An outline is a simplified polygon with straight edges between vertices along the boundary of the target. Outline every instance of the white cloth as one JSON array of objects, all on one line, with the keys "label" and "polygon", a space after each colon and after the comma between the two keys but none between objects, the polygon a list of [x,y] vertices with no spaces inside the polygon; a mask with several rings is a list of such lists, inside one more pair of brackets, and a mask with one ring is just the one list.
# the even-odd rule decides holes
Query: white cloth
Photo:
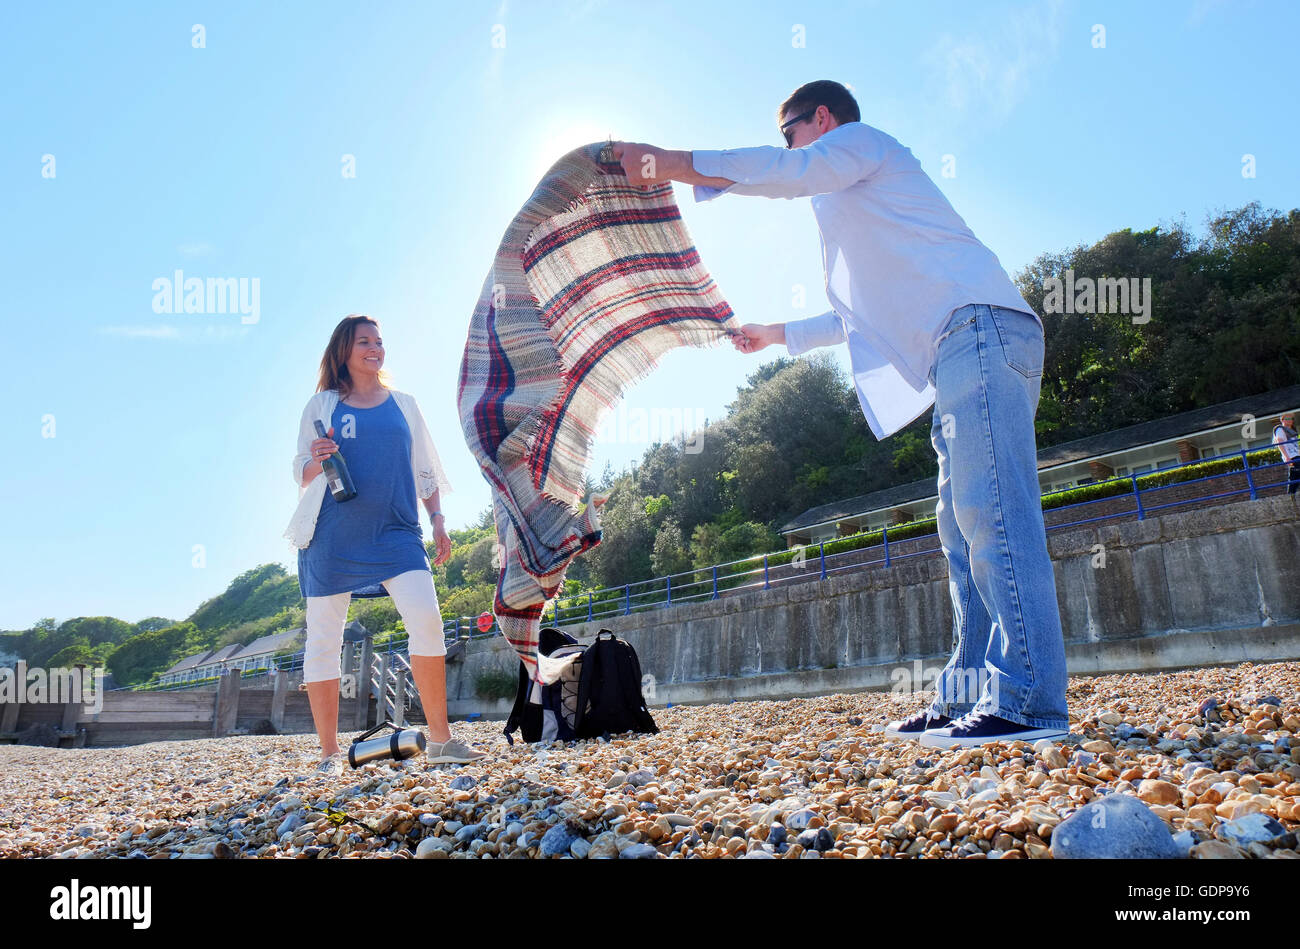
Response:
[{"label": "white cloth", "polygon": [[[332,425],[331,418],[339,400],[338,391],[332,389],[316,393],[309,401],[302,414],[296,454],[293,460],[294,482],[299,485],[299,503],[283,535],[296,548],[306,548],[310,543],[324,496],[326,479],[319,473],[307,486],[302,486],[301,479],[304,468],[311,460],[310,443],[319,437],[312,422],[320,418],[327,432]],[[443,469],[427,426],[414,397],[395,389],[389,391],[403,413],[411,433],[412,474],[415,480],[417,496],[422,499],[430,497],[436,489],[448,494],[452,489]]]},{"label": "white cloth", "polygon": [[724,193],[782,198],[810,197],[821,235],[826,288],[832,311],[786,325],[787,349],[794,356],[809,348],[847,341],[859,401],[872,431],[879,440],[907,425],[934,403],[934,391],[928,380],[938,340],[955,309],[971,303],[997,305],[1035,315],[992,253],[973,234],[907,148],[888,135],[859,121],[842,124],[801,149],[770,146],[692,152],[693,168],[702,175],[732,179],[736,184],[724,189],[694,186],[695,201],[710,200]]}]

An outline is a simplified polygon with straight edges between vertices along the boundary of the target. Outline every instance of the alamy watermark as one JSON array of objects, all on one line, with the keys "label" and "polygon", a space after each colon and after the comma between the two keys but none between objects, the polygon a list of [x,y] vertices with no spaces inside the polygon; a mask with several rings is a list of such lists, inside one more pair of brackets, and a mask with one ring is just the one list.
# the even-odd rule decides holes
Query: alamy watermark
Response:
[{"label": "alamy watermark", "polygon": [[63,704],[76,703],[84,705],[87,712],[96,714],[103,709],[103,682],[106,671],[103,666],[46,669],[38,667],[30,669],[25,661],[20,660],[13,666],[0,667],[0,703],[46,703]]},{"label": "alamy watermark", "polygon": [[1066,269],[1064,280],[1058,277],[1045,278],[1043,282],[1044,292],[1043,309],[1045,313],[1090,314],[1133,314],[1132,324],[1144,324],[1150,321],[1152,306],[1152,278],[1075,277],[1073,269]]},{"label": "alamy watermark", "polygon": [[946,704],[976,705],[983,699],[988,699],[994,709],[998,707],[998,677],[992,675],[987,668],[956,670],[945,679],[943,675],[944,666],[936,665],[926,666],[919,658],[909,665],[895,666],[890,675],[892,693],[936,692],[940,701]]},{"label": "alamy watermark", "polygon": [[153,312],[160,314],[190,314],[239,313],[243,324],[257,323],[260,318],[260,278],[185,277],[182,270],[176,270],[172,277],[158,277],[151,284],[155,294],[152,303]]},{"label": "alamy watermark", "polygon": [[129,920],[135,930],[148,929],[151,924],[151,905],[152,891],[150,885],[107,885],[81,884],[80,879],[73,877],[67,886],[56,886],[51,889],[49,915],[52,920]]},{"label": "alamy watermark", "polygon": [[684,454],[698,454],[703,450],[704,428],[707,423],[704,409],[676,407],[629,408],[621,401],[616,410],[607,414],[601,422],[596,435],[596,442],[623,444],[649,444],[682,441]]}]

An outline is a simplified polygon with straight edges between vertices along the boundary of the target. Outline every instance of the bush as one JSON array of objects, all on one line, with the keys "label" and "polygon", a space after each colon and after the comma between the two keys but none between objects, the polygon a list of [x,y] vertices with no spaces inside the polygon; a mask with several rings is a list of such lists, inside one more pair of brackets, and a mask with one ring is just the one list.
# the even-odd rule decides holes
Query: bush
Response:
[{"label": "bush", "polygon": [[518,674],[509,672],[498,668],[494,668],[478,673],[475,678],[475,692],[477,696],[486,700],[505,699],[511,699],[516,695],[518,688]]},{"label": "bush", "polygon": [[[1156,488],[1242,470],[1243,464],[1240,454],[1227,458],[1185,465],[1137,476],[1137,483],[1139,490]],[[1086,501],[1090,501],[1132,493],[1133,483],[1131,476],[1120,476],[1119,478],[1066,490],[1043,498],[1042,507],[1046,510]],[[1261,449],[1246,454],[1252,468],[1279,462],[1281,453],[1276,449]]]}]

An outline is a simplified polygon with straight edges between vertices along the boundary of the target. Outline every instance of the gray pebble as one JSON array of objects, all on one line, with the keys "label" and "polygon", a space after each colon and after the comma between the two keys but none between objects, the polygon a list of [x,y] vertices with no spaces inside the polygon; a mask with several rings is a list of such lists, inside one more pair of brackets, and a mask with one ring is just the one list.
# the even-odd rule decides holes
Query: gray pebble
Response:
[{"label": "gray pebble", "polygon": [[621,851],[620,855],[620,859],[656,859],[659,855],[657,851],[653,846],[643,843],[638,843],[630,846]]}]

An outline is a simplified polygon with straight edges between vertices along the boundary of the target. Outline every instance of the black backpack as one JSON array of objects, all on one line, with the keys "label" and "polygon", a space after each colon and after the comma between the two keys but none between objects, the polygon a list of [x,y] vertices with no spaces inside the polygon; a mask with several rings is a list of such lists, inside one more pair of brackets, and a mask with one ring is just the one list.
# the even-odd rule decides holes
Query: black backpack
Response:
[{"label": "black backpack", "polygon": [[574,728],[579,739],[626,732],[655,733],[659,731],[648,710],[642,691],[642,674],[638,658],[632,646],[607,629],[601,629],[583,654],[575,705],[579,711]]},{"label": "black backpack", "polygon": [[632,646],[605,628],[599,631],[595,642],[584,648],[574,638],[552,627],[544,627],[538,633],[538,653],[555,659],[579,653],[556,683],[545,685],[530,680],[525,664],[520,661],[519,684],[515,703],[503,730],[508,742],[513,745],[513,732],[519,729],[524,742],[560,740],[566,741],[630,731],[652,733],[659,731],[648,711],[642,692],[642,675],[638,659]]},{"label": "black backpack", "polygon": [[524,664],[520,660],[519,683],[515,703],[503,731],[508,742],[513,745],[512,733],[519,728],[524,742],[550,741],[556,739],[568,741],[576,738],[577,702],[580,673],[586,649],[570,636],[553,627],[544,627],[538,633],[538,653],[555,659],[579,653],[557,682],[547,685],[532,681]]}]

